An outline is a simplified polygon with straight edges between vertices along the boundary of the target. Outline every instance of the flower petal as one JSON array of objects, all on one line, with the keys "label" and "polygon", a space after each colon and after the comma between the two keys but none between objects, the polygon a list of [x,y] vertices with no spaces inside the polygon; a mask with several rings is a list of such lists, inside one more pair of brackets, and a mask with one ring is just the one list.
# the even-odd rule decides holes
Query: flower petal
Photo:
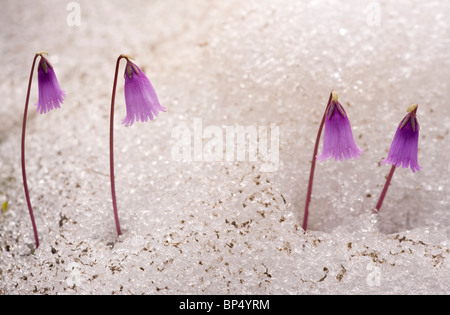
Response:
[{"label": "flower petal", "polygon": [[422,170],[419,165],[417,156],[418,152],[419,126],[414,112],[413,114],[408,114],[402,121],[398,127],[390,148],[387,158],[380,163],[383,164],[390,164],[399,167],[407,168],[410,167],[413,172]]},{"label": "flower petal", "polygon": [[317,156],[318,162],[324,161],[330,158],[334,158],[336,161],[340,160],[353,158],[357,159],[363,151],[356,146],[353,136],[350,123],[347,114],[340,103],[335,103],[333,99],[330,104],[330,110],[326,117],[323,147],[323,151],[321,155]]},{"label": "flower petal", "polygon": [[44,114],[49,111],[60,107],[66,95],[66,93],[60,89],[59,83],[56,76],[52,66],[49,63],[44,57],[41,57],[38,68],[38,83],[39,97],[38,101],[35,105],[37,106],[37,110],[40,114]]},{"label": "flower petal", "polygon": [[[158,116],[159,111],[165,112],[167,110],[162,106],[160,104],[156,92],[146,75],[134,64],[127,60],[127,64],[125,72],[125,97],[127,113],[125,118],[121,122],[129,127],[136,121],[146,122],[153,119]],[[136,68],[139,72],[139,74],[136,73]]]}]

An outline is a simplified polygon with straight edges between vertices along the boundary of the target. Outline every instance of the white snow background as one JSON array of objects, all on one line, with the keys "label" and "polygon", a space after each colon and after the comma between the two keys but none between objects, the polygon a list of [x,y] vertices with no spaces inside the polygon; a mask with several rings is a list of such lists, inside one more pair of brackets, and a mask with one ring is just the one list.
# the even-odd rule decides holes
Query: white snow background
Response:
[{"label": "white snow background", "polygon": [[[371,1],[226,0],[78,1],[80,25],[74,25],[68,1],[7,1],[1,2],[0,141],[0,203],[8,202],[8,210],[0,212],[0,294],[450,294],[449,132],[450,128],[449,84],[450,76],[450,1]],[[214,130],[225,143],[227,126],[279,128],[279,158],[275,171],[263,172],[268,157],[259,153],[256,161],[228,159],[225,152],[216,162],[205,152],[194,160],[194,144],[190,161],[177,161],[172,151],[177,142],[172,133],[182,127],[194,134],[195,122],[201,122],[201,131]],[[109,117],[111,93],[116,59],[122,52],[133,57],[152,82],[166,111],[152,122],[125,127],[120,123],[125,114],[122,61],[116,99],[115,140],[116,188],[123,235],[117,238],[113,217],[109,176]],[[336,90],[351,122],[356,144],[365,151],[359,160],[329,161],[317,164],[308,230],[305,234],[301,227],[314,140],[331,88]],[[39,51],[47,51],[66,98],[62,108],[43,115],[36,113],[33,105],[37,100],[37,72],[32,85],[26,140],[26,163],[30,194],[42,245],[34,251],[34,239],[22,184],[20,161],[21,124],[32,57]],[[408,106],[419,103],[418,118],[420,124],[419,163],[424,169],[417,173],[398,168],[378,217],[371,214],[391,167],[379,163],[385,158],[396,129]],[[203,134],[203,149],[212,141]]]}]

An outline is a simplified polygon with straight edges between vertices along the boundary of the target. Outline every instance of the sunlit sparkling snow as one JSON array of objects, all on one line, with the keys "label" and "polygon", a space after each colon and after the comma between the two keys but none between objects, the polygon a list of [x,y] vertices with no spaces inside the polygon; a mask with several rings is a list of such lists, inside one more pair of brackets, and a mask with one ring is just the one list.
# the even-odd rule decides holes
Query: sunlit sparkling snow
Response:
[{"label": "sunlit sparkling snow", "polygon": [[[316,1],[277,0],[254,1],[166,0],[144,1],[80,1],[80,25],[68,26],[72,13],[62,1],[11,1],[3,1],[0,16],[1,30],[0,115],[0,203],[8,202],[7,211],[0,211],[0,294],[375,294],[408,293],[449,294],[450,272],[449,147],[450,111],[448,100],[450,73],[450,3],[439,1]],[[110,100],[116,59],[121,53],[132,55],[154,85],[162,105],[168,109],[154,121],[125,127],[119,121],[126,115],[122,75],[119,79],[115,120],[116,184],[119,213],[124,234],[116,238],[109,181],[108,141]],[[359,160],[327,161],[317,164],[309,221],[309,231],[304,235],[301,225],[314,140],[331,89],[335,89],[351,120],[355,142],[364,151]],[[42,244],[33,254],[34,238],[23,191],[20,164],[20,133],[29,70],[35,52],[46,50],[67,96],[61,108],[42,117],[32,109],[37,99],[37,78],[33,82],[26,142],[28,184]],[[385,158],[399,121],[413,102],[419,104],[418,117],[421,127],[418,156],[421,172],[398,168],[378,218],[371,215],[390,168],[379,163]],[[248,151],[240,161],[236,152],[226,150],[227,128],[240,126],[253,128],[277,126],[279,131],[279,157],[274,171],[262,172],[271,158],[260,153],[251,162]],[[173,149],[178,140],[172,132],[183,127],[191,141],[190,161],[176,160]],[[221,135],[224,153],[210,156],[206,151],[215,131]]]}]

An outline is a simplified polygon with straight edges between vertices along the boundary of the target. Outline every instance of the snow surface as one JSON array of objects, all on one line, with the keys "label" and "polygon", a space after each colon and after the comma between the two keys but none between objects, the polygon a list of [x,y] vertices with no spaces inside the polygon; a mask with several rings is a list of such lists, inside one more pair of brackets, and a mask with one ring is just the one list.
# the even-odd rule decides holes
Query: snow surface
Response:
[{"label": "snow surface", "polygon": [[[368,1],[228,0],[78,1],[81,12],[80,26],[68,26],[68,1],[9,1],[3,1],[0,14],[2,69],[0,73],[1,116],[0,133],[0,203],[8,201],[8,210],[0,212],[0,294],[450,294],[449,142],[450,116],[448,101],[450,74],[450,1]],[[212,130],[226,138],[226,126],[279,127],[279,163],[273,172],[262,171],[268,157],[259,154],[256,161],[231,159],[211,160],[211,156],[193,156],[191,161],[175,160],[173,131],[183,127],[193,133],[201,121],[200,131]],[[138,123],[127,129],[120,122],[125,116],[122,75],[119,80],[116,103],[115,137],[116,181],[119,212],[124,235],[116,237],[110,194],[108,143],[110,99],[116,58],[122,53],[132,55],[154,85],[163,106],[168,110],[151,123]],[[351,121],[356,143],[365,151],[359,160],[319,163],[316,170],[308,232],[304,233],[301,227],[311,157],[318,126],[331,89],[335,89]],[[34,239],[23,190],[20,163],[21,125],[29,72],[34,53],[46,50],[67,97],[62,108],[42,116],[32,110],[38,96],[36,75],[32,87],[26,143],[26,161],[29,189],[42,245],[34,252]],[[420,126],[419,163],[424,169],[415,175],[408,169],[397,169],[378,218],[371,214],[390,168],[379,164],[386,156],[397,126],[411,103],[419,103],[418,116]]]}]

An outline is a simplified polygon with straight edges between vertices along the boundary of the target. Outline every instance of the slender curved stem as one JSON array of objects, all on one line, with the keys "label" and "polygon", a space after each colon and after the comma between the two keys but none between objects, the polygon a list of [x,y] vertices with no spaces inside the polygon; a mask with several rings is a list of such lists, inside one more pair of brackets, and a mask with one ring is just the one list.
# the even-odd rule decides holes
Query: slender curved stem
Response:
[{"label": "slender curved stem", "polygon": [[319,128],[315,144],[312,161],[309,180],[305,206],[303,221],[303,228],[305,232],[307,229],[308,220],[309,214],[309,206],[311,199],[313,183],[314,175],[315,170],[316,158],[318,151],[321,135],[325,122],[326,118],[326,114],[332,99],[332,95],[330,92],[330,96],[320,125]]},{"label": "slender curved stem", "polygon": [[379,213],[381,207],[385,197],[392,178],[395,171],[396,167],[395,165],[392,165],[392,167],[388,176],[386,180],[386,182],[379,199],[377,203],[376,208],[373,212],[375,213]]},{"label": "slender curved stem", "polygon": [[38,233],[33,212],[28,189],[26,172],[25,161],[25,142],[26,128],[28,107],[31,87],[34,70],[35,65],[37,58],[42,55],[38,52],[34,57],[31,69],[30,74],[27,93],[24,111],[22,128],[21,151],[21,161],[23,182],[26,199],[31,220],[33,228],[36,247],[37,249],[39,246],[39,240]]},{"label": "slender curved stem", "polygon": [[113,128],[114,122],[114,109],[116,89],[120,60],[127,57],[123,55],[120,55],[117,60],[116,64],[114,81],[113,86],[111,103],[110,126],[110,170],[111,188],[113,208],[116,227],[118,235],[122,234],[120,226],[119,218],[118,213],[116,196],[115,187],[114,162],[114,132]]}]

